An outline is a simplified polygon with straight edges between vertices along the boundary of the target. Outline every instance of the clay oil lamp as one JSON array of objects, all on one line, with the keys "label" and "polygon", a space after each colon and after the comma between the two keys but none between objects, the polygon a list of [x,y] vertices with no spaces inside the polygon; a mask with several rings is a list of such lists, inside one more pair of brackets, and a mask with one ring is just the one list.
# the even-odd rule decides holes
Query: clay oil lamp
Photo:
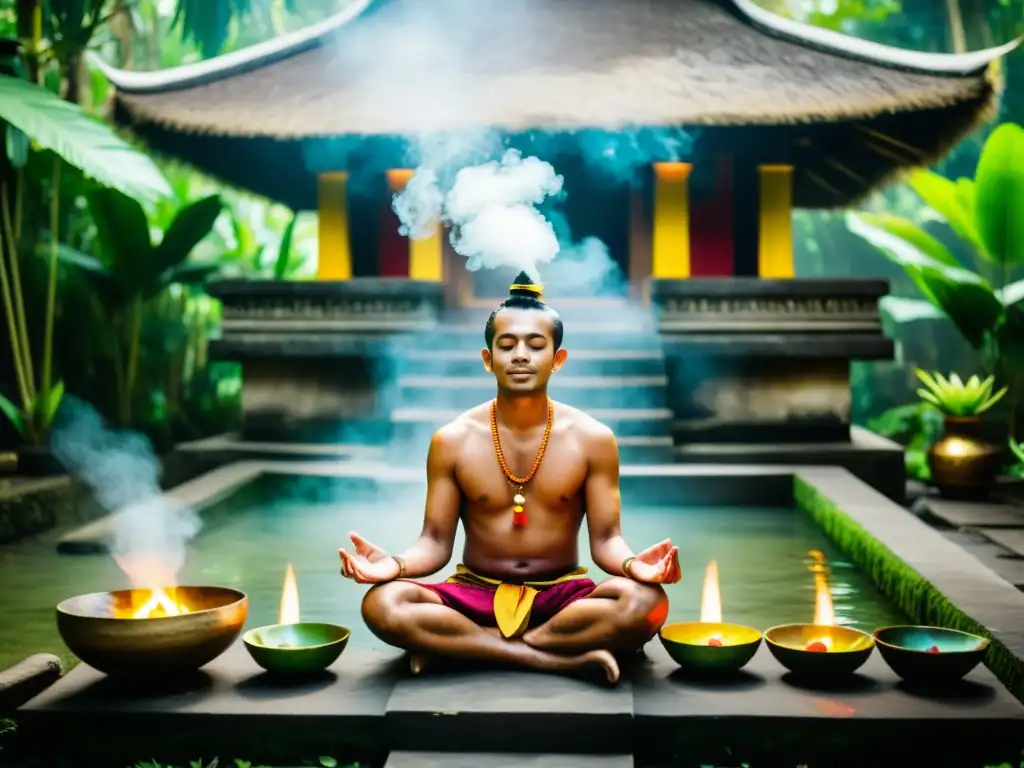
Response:
[{"label": "clay oil lamp", "polygon": [[[230,588],[210,586],[151,586],[155,583],[173,584],[167,568],[149,558],[137,557],[128,569],[126,560],[118,559],[119,564],[129,575],[134,586],[128,589],[79,595],[63,601],[56,606],[57,628],[62,639],[72,653],[86,664],[112,677],[163,677],[196,670],[217,658],[235,642],[247,618],[248,600],[244,593]],[[163,572],[165,579],[156,578]]]},{"label": "clay oil lamp", "polygon": [[754,655],[760,645],[762,636],[759,631],[742,625],[722,622],[722,608],[717,563],[711,560],[707,565],[702,595],[700,621],[666,624],[659,633],[660,641],[673,660],[683,669],[696,672],[736,672],[746,665]]},{"label": "clay oil lamp", "polygon": [[932,686],[951,683],[960,680],[982,661],[991,643],[984,637],[952,629],[924,626],[890,626],[877,629],[872,635],[883,659],[896,674],[911,684]]},{"label": "clay oil lamp", "polygon": [[293,567],[290,562],[286,569],[280,607],[279,623],[249,630],[242,635],[244,645],[255,662],[269,673],[280,675],[306,675],[322,672],[337,660],[347,645],[350,635],[349,628],[327,623],[300,622],[298,590]]},{"label": "clay oil lamp", "polygon": [[820,679],[832,679],[852,674],[866,662],[874,646],[873,636],[858,630],[836,625],[834,608],[828,581],[828,570],[822,553],[811,551],[815,588],[815,605],[813,623],[780,625],[766,630],[764,637],[769,650],[779,663],[797,676]]}]

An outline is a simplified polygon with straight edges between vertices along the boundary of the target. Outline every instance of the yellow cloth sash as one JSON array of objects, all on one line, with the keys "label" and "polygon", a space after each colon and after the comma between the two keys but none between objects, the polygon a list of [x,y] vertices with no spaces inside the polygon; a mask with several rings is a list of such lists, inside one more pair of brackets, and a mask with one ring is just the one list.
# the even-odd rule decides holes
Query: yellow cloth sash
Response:
[{"label": "yellow cloth sash", "polygon": [[496,587],[493,604],[494,615],[499,629],[506,638],[518,637],[525,632],[529,624],[532,608],[536,595],[545,588],[554,586],[568,581],[585,578],[588,571],[586,567],[581,566],[552,580],[542,581],[526,581],[521,584],[510,584],[477,574],[462,564],[458,564],[454,575],[446,580],[450,583],[460,583],[481,586]]}]

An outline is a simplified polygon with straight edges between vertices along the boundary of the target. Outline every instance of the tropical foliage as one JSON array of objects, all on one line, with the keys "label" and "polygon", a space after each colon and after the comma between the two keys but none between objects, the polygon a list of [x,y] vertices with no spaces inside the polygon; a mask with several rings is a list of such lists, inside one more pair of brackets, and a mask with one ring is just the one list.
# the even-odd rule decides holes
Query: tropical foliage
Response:
[{"label": "tropical foliage", "polygon": [[1006,394],[1008,388],[1004,387],[993,393],[994,376],[989,376],[982,380],[977,375],[970,377],[965,383],[955,372],[946,377],[937,372],[930,373],[918,368],[915,373],[925,386],[916,391],[921,399],[936,407],[946,416],[964,418],[977,417],[987,411]]},{"label": "tropical foliage", "polygon": [[912,172],[908,182],[935,218],[956,236],[959,255],[928,229],[926,223],[887,213],[856,213],[847,216],[849,230],[864,239],[907,274],[920,298],[886,297],[882,302],[883,311],[897,324],[947,318],[978,354],[982,370],[1010,384],[1011,415],[1020,395],[1019,389],[1024,370],[1024,279],[1015,279],[1024,263],[1024,192],[1024,128],[1006,122],[994,130],[983,147],[974,178],[948,179],[929,169]]}]

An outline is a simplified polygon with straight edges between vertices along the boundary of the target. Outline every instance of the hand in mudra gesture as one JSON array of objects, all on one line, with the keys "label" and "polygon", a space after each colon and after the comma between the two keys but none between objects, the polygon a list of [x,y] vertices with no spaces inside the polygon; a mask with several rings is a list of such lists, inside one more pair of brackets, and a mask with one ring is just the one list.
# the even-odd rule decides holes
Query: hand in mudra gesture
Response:
[{"label": "hand in mudra gesture", "polygon": [[637,554],[635,559],[629,566],[629,575],[636,581],[645,583],[662,584],[672,584],[678,582],[681,578],[681,571],[678,559],[678,548],[673,545],[669,538],[652,546]]},{"label": "hand in mudra gesture", "polygon": [[350,532],[350,537],[355,549],[354,555],[343,548],[339,549],[342,575],[359,583],[368,584],[384,582],[393,579],[398,575],[400,566],[386,551],[363,538],[354,532]]}]

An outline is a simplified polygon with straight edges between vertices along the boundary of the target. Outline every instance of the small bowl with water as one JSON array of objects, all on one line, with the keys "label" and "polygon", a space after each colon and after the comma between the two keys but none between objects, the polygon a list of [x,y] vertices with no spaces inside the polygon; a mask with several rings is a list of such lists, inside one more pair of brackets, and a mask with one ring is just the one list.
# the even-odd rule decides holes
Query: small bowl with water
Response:
[{"label": "small bowl with water", "polygon": [[245,632],[241,638],[250,655],[257,664],[268,672],[281,675],[307,675],[323,671],[333,664],[346,648],[350,637],[350,630],[342,626],[326,623],[303,622],[292,624],[278,624],[259,627]]},{"label": "small bowl with water", "polygon": [[957,630],[937,627],[909,625],[883,627],[875,630],[873,635],[880,654],[891,669],[900,677],[908,682],[920,684],[938,684],[956,681],[964,677],[984,659],[990,644],[988,638]]}]

